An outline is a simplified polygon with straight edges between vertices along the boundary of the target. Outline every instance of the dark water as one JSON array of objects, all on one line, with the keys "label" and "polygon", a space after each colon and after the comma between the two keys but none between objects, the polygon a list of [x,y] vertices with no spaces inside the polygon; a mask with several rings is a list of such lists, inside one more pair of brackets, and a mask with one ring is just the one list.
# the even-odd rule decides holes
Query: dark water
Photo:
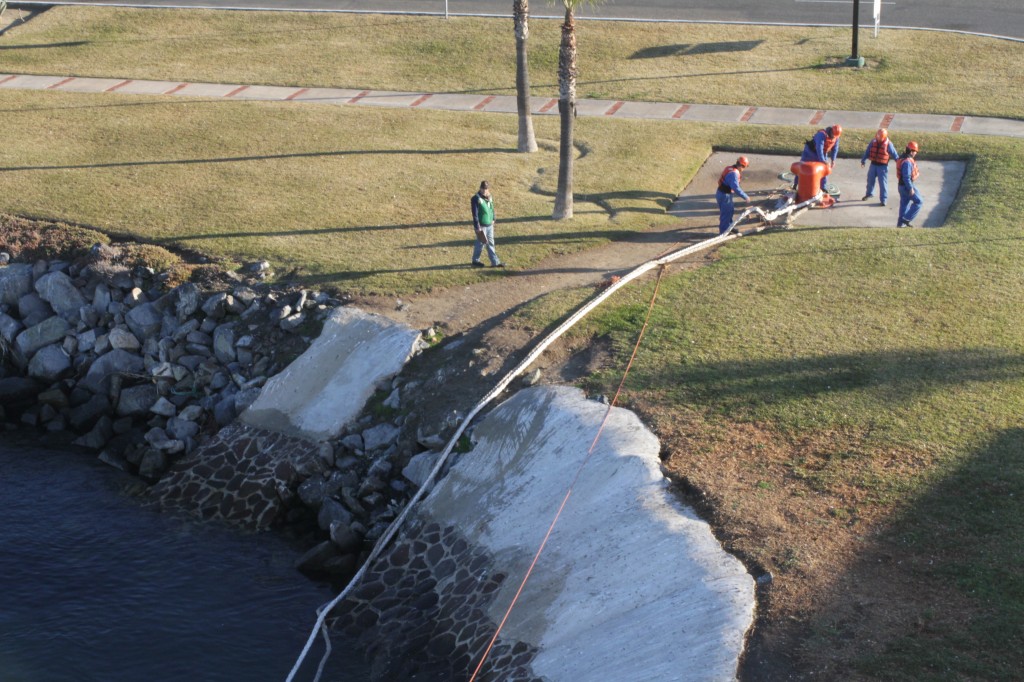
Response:
[{"label": "dark water", "polygon": [[[120,493],[121,475],[85,454],[49,451],[12,443],[0,432],[0,682],[284,681],[316,620],[315,608],[332,597],[328,588],[310,582],[291,567],[297,551],[272,534],[242,534],[223,527],[197,524],[141,508],[136,500]],[[361,682],[368,678],[359,656],[335,636],[324,680]],[[296,680],[312,680],[324,647],[319,637]]]}]

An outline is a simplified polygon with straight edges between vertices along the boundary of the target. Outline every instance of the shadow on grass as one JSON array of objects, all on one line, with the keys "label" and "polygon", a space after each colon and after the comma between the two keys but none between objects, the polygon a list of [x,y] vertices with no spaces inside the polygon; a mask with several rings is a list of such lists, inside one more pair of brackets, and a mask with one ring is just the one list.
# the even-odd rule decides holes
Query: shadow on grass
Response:
[{"label": "shadow on grass", "polygon": [[0,51],[8,51],[34,49],[64,48],[69,47],[77,47],[89,45],[91,41],[71,41],[45,44],[31,44],[9,45],[0,45]]},{"label": "shadow on grass", "polygon": [[227,163],[310,158],[326,158],[365,155],[398,155],[421,156],[467,154],[493,154],[500,153],[517,154],[515,150],[507,148],[469,148],[467,149],[425,150],[421,149],[386,150],[344,150],[244,156],[232,157],[216,157],[192,159],[131,161],[85,164],[36,166],[16,166],[0,167],[0,172],[102,169],[108,168]]},{"label": "shadow on grass", "polygon": [[948,385],[960,385],[978,382],[1000,382],[1024,379],[1024,356],[995,349],[937,350],[893,351],[812,357],[804,356],[782,361],[737,361],[677,365],[674,370],[654,378],[653,388],[681,386],[699,399],[722,405],[723,409],[733,409],[749,405],[770,405],[846,391],[867,391],[879,405],[899,405],[919,395],[939,390]]},{"label": "shadow on grass", "polygon": [[692,55],[750,51],[761,45],[764,40],[751,40],[747,41],[730,41],[690,44],[663,45],[640,49],[632,54],[628,59],[645,59]]},{"label": "shadow on grass", "polygon": [[[852,667],[872,680],[1019,680],[1024,663],[1024,549],[1020,520],[1024,512],[1024,427],[1001,430],[907,506],[860,555],[860,559],[835,580],[842,588],[813,611],[808,622],[809,651],[844,650]],[[743,680],[769,679],[775,662],[786,659],[791,652],[774,650],[766,642],[755,641],[744,667]],[[816,664],[813,660],[795,663],[804,672]]]}]

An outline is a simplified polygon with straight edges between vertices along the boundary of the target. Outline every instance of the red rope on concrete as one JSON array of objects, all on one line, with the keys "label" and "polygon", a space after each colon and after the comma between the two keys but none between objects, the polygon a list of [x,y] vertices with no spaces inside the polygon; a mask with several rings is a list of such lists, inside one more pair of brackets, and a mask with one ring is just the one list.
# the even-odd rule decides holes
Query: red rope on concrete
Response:
[{"label": "red rope on concrete", "polygon": [[586,455],[569,486],[563,499],[518,588],[494,634],[488,644],[469,681],[474,682],[490,653],[529,579],[569,499],[580,476],[596,447],[613,409],[616,405],[645,333],[656,301],[665,269],[665,264],[659,268],[654,290],[647,313],[630,358],[624,371],[618,387],[611,401]]}]

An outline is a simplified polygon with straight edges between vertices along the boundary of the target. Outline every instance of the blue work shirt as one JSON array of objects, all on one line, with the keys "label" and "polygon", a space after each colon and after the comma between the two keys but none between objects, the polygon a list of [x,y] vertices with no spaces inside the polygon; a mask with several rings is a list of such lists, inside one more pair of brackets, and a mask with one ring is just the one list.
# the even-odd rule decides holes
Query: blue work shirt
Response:
[{"label": "blue work shirt", "polygon": [[826,155],[824,149],[825,142],[827,138],[827,134],[825,130],[820,130],[813,136],[812,141],[817,158],[815,160],[825,163],[835,162],[839,149],[839,139],[835,137],[835,143],[827,156]]},{"label": "blue work shirt", "polygon": [[743,191],[739,184],[739,180],[740,174],[734,169],[725,175],[723,183],[733,191],[733,193],[737,194],[746,200],[749,200],[749,196]]}]

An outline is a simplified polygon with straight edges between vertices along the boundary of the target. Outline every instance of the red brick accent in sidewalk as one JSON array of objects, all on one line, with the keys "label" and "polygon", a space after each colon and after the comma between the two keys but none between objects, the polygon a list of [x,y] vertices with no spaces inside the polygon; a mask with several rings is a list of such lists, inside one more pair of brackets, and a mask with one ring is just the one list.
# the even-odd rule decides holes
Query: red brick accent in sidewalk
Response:
[{"label": "red brick accent in sidewalk", "polygon": [[239,87],[224,95],[224,97],[230,98],[246,90],[251,86],[247,85],[243,85]]},{"label": "red brick accent in sidewalk", "polygon": [[815,125],[819,124],[825,115],[825,111],[821,110],[817,110],[808,123],[811,125]]},{"label": "red brick accent in sidewalk", "polygon": [[188,83],[180,83],[180,84],[163,93],[168,95],[176,93],[183,89],[189,85]]},{"label": "red brick accent in sidewalk", "polygon": [[357,102],[361,99],[367,96],[371,92],[368,90],[364,90],[346,102],[349,104],[353,104]]},{"label": "red brick accent in sidewalk", "polygon": [[692,105],[686,104],[681,104],[678,108],[672,115],[672,119],[677,119],[681,118],[690,107]]},{"label": "red brick accent in sidewalk", "polygon": [[957,116],[954,120],[951,126],[951,132],[960,132],[964,122],[965,118],[964,116]]},{"label": "red brick accent in sidewalk", "polygon": [[53,89],[58,88],[76,79],[74,77],[69,77],[49,86],[45,89]]},{"label": "red brick accent in sidewalk", "polygon": [[483,109],[491,102],[497,97],[493,95],[489,95],[484,98],[478,103],[472,109],[478,111]]},{"label": "red brick accent in sidewalk", "polygon": [[110,87],[103,91],[105,92],[113,92],[133,82],[130,78],[129,80],[125,80]]},{"label": "red brick accent in sidewalk", "polygon": [[416,107],[420,105],[431,97],[432,97],[432,94],[423,94],[418,98],[410,104],[410,107]]},{"label": "red brick accent in sidewalk", "polygon": [[556,99],[550,99],[547,103],[542,106],[539,110],[540,113],[545,113],[555,106],[559,100]]},{"label": "red brick accent in sidewalk", "polygon": [[624,102],[622,101],[617,101],[603,114],[606,116],[612,116],[623,106]]},{"label": "red brick accent in sidewalk", "polygon": [[303,94],[308,92],[309,88],[300,88],[286,97],[284,101],[290,101]]},{"label": "red brick accent in sidewalk", "polygon": [[6,83],[18,77],[17,75],[10,75],[0,80],[0,84]]},{"label": "red brick accent in sidewalk", "polygon": [[748,122],[753,115],[757,112],[758,107],[751,106],[747,110],[741,117],[740,120],[742,122]]},{"label": "red brick accent in sidewalk", "polygon": [[895,116],[895,114],[891,113],[887,113],[883,118],[879,126],[883,129],[888,129],[888,128]]}]

